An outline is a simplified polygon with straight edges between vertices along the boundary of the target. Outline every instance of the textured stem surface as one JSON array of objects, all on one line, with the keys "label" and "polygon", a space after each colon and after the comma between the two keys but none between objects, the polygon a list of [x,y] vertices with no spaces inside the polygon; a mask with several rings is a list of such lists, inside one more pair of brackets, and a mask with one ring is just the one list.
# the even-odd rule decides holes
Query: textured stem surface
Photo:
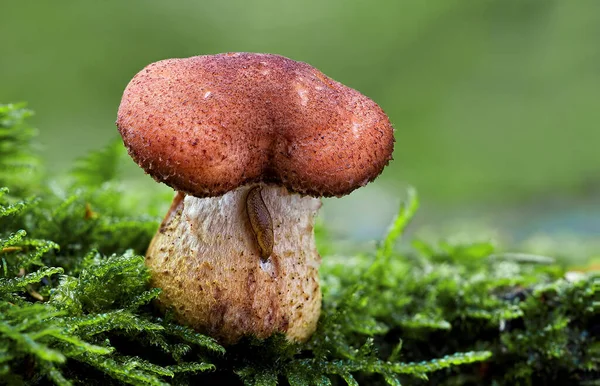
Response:
[{"label": "textured stem surface", "polygon": [[158,301],[162,309],[170,308],[180,322],[217,338],[225,344],[233,343],[247,333],[264,339],[276,332],[283,332],[291,339],[299,341],[306,340],[315,330],[321,307],[321,295],[318,279],[318,269],[321,259],[316,249],[313,229],[315,216],[321,204],[316,198],[291,194],[284,188],[271,185],[262,185],[262,198],[271,215],[274,235],[274,250],[268,259],[261,261],[261,253],[246,212],[246,197],[252,186],[244,186],[215,198],[199,198],[178,194],[147,251],[146,262],[152,273],[152,285],[164,289]]}]

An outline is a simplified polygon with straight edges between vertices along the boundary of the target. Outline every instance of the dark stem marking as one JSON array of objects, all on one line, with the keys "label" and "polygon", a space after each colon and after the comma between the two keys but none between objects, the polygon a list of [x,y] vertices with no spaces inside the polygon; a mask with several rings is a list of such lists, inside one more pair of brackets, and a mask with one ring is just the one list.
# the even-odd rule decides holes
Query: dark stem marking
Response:
[{"label": "dark stem marking", "polygon": [[262,187],[256,186],[249,190],[246,199],[246,209],[251,226],[257,245],[262,260],[267,260],[273,252],[274,238],[272,219],[270,213],[261,196]]}]

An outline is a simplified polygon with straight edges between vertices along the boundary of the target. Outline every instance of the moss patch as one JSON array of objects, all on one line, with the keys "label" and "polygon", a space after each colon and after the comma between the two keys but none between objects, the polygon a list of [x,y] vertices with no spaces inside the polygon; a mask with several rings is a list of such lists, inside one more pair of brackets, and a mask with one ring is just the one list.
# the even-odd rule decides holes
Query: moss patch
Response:
[{"label": "moss patch", "polygon": [[224,349],[214,340],[173,322],[168,315],[160,315],[150,304],[161,290],[150,288],[142,255],[160,220],[145,213],[155,213],[165,203],[151,193],[127,189],[118,172],[119,159],[125,154],[119,141],[82,159],[58,182],[44,178],[31,141],[36,133],[24,121],[30,112],[20,105],[0,105],[0,210],[0,382],[11,384],[105,385],[116,384],[242,384],[251,385],[410,384],[429,383],[438,385],[595,383],[600,377],[600,356],[599,275],[588,272],[567,280],[565,266],[550,261],[497,254],[492,243],[430,243],[415,239],[410,250],[400,250],[394,246],[419,205],[412,191],[388,232],[373,251],[338,257],[325,229],[317,229],[318,242],[324,255],[321,273],[324,295],[323,312],[316,335],[304,345],[289,344],[279,335],[262,342],[249,337],[237,345]]}]

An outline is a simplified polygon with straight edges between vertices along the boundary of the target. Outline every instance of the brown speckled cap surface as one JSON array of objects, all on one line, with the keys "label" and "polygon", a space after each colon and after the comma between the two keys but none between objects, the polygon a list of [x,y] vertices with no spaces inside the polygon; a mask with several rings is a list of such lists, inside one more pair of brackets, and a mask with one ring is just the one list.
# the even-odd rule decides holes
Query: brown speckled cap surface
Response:
[{"label": "brown speckled cap surface", "polygon": [[292,191],[315,196],[339,196],[344,195],[376,178],[391,159],[393,148],[393,129],[387,116],[377,104],[359,92],[329,78],[308,64],[271,54],[229,53],[178,59],[168,59],[151,64],[135,75],[126,88],[118,112],[117,125],[130,155],[147,173],[177,190],[199,197],[220,195],[245,184],[259,181],[280,183]]}]

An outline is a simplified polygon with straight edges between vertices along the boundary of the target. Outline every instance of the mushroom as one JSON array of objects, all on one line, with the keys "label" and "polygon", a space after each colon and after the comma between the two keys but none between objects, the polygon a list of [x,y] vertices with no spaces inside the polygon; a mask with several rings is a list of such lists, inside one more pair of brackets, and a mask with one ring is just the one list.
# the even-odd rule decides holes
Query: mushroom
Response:
[{"label": "mushroom", "polygon": [[319,197],[343,196],[375,179],[391,159],[393,148],[393,129],[387,116],[375,102],[360,93],[329,78],[308,64],[271,54],[228,53],[158,61],[151,64],[135,75],[126,88],[118,112],[117,125],[130,156],[153,178],[174,188],[178,193],[147,251],[145,262],[151,272],[151,284],[162,289],[158,304],[163,311],[169,309],[178,321],[215,337],[225,344],[236,343],[244,334],[264,338],[280,331],[294,341],[306,341],[315,330],[321,306],[318,270],[321,260],[316,248],[313,229],[315,216],[321,205]]}]

